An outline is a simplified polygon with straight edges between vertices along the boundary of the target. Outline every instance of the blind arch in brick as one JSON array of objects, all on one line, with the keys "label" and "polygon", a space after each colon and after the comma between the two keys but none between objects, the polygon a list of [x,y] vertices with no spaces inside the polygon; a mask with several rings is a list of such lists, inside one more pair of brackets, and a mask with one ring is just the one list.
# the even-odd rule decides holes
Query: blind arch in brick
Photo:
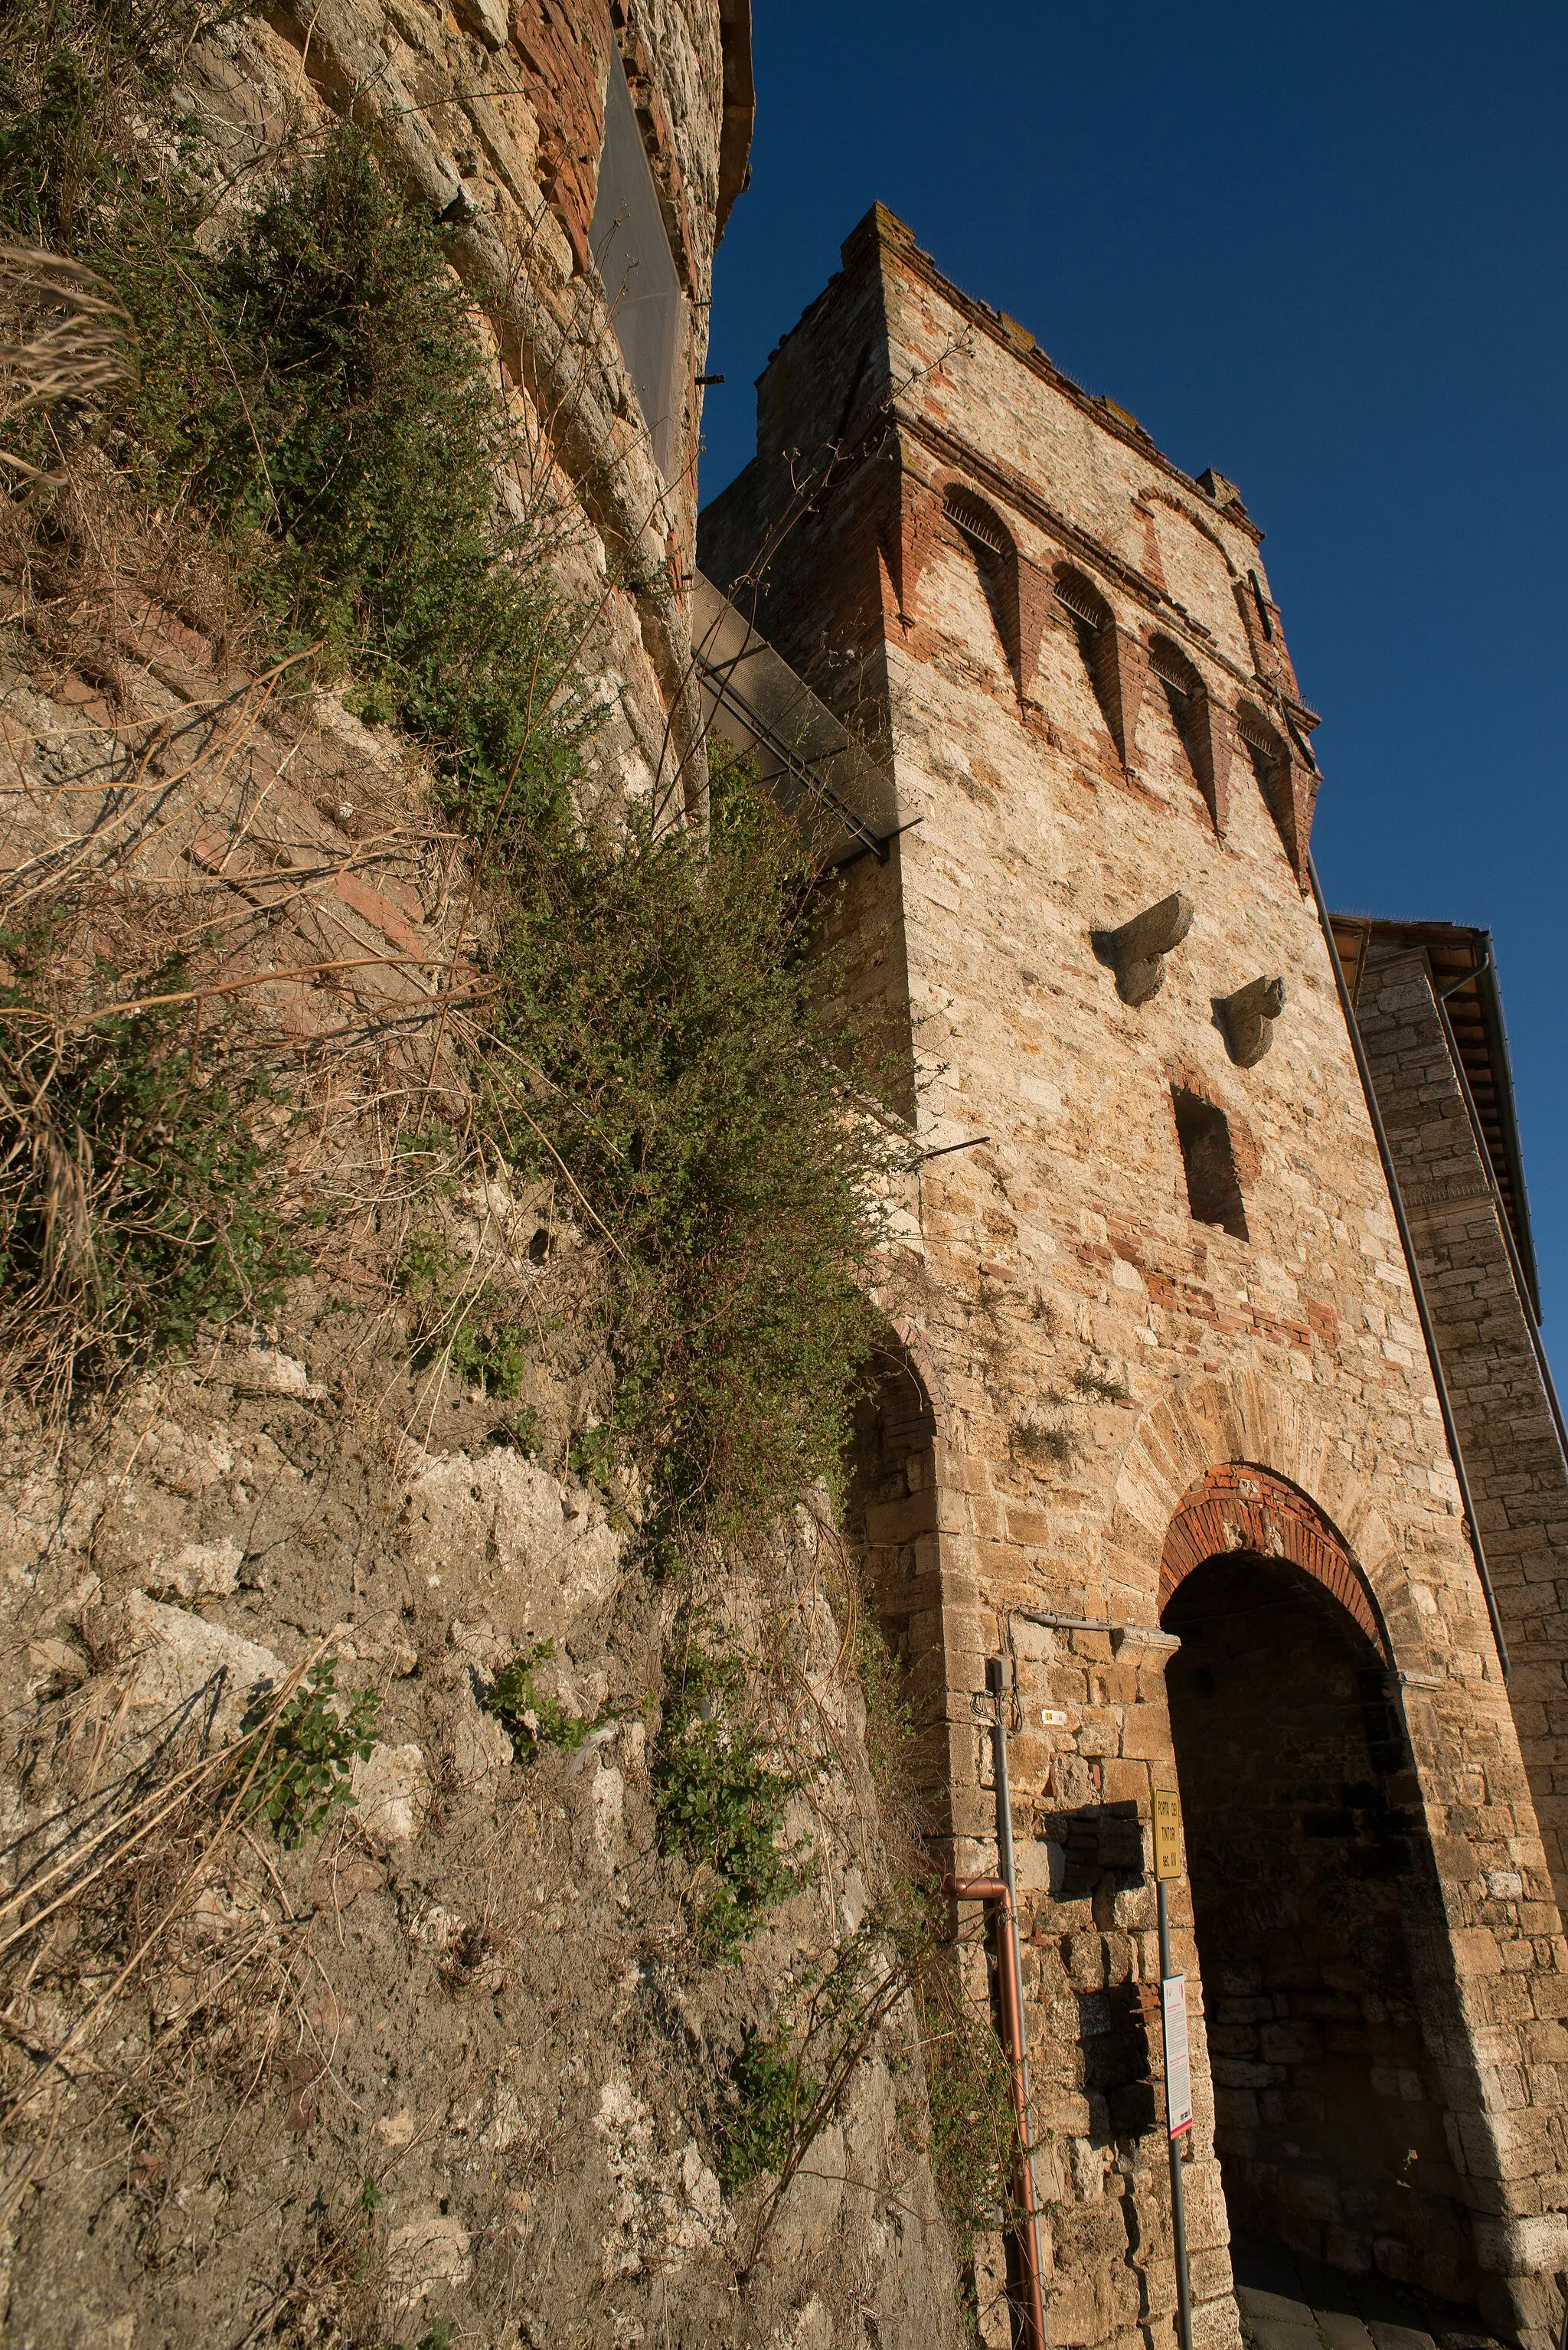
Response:
[{"label": "blind arch in brick", "polygon": [[1274,1472],[1249,1463],[1228,1463],[1211,1469],[1188,1490],[1171,1522],[1161,1557],[1158,1601],[1161,1615],[1182,1580],[1208,1559],[1242,1551],[1288,1560],[1317,1581],[1342,1604],[1386,1663],[1392,1662],[1388,1641],[1365,1576],[1335,1527],[1306,1495]]}]

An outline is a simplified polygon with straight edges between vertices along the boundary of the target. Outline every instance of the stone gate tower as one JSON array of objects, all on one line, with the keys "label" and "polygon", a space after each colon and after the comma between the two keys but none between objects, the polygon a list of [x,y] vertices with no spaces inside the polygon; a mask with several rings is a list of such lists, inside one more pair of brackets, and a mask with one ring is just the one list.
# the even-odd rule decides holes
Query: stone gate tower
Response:
[{"label": "stone gate tower", "polygon": [[1066,380],[1021,327],[952,287],[880,207],[760,380],[758,456],[704,517],[702,568],[883,754],[896,804],[877,813],[880,852],[848,864],[841,910],[860,999],[900,1040],[903,1100],[927,1151],[907,1245],[888,1253],[887,1377],[863,1417],[854,1501],[876,1607],[921,1703],[934,1834],[967,1872],[995,1849],[983,1700],[987,1657],[1010,1659],[1018,1701],[1014,1779],[1043,2186],[1052,2203],[1052,2336],[1060,2345],[1168,2341],[1173,2301],[1147,1844],[1151,1784],[1179,1787],[1192,1882],[1183,1939],[1192,1999],[1197,2127],[1186,2179],[1201,2340],[1235,2339],[1229,2241],[1248,2231],[1339,2267],[1411,2282],[1542,2350],[1561,2323],[1568,2159],[1568,1958],[1489,1607],[1308,863],[1319,772],[1254,526],[1229,482],[1176,469],[1127,413]]}]

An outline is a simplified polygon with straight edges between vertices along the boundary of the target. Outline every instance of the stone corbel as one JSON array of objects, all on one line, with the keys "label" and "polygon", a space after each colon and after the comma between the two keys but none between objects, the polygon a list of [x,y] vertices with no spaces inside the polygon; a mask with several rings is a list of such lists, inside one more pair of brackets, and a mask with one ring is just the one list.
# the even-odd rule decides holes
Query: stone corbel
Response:
[{"label": "stone corbel", "polygon": [[1258,977],[1225,999],[1216,999],[1215,1009],[1231,1060],[1243,1069],[1255,1066],[1271,1048],[1273,1024],[1282,1011],[1287,993],[1283,977]]},{"label": "stone corbel", "polygon": [[1135,1649],[1147,1652],[1152,1659],[1167,1660],[1180,1648],[1182,1642],[1179,1636],[1167,1633],[1158,1627],[1130,1624],[1115,1626],[1111,1634],[1113,1654],[1119,1659],[1125,1649]]},{"label": "stone corbel", "polygon": [[1124,1003],[1135,1008],[1151,999],[1164,982],[1164,958],[1188,936],[1195,909],[1184,894],[1177,890],[1112,931],[1096,931],[1090,934],[1096,959],[1115,972],[1118,994]]}]

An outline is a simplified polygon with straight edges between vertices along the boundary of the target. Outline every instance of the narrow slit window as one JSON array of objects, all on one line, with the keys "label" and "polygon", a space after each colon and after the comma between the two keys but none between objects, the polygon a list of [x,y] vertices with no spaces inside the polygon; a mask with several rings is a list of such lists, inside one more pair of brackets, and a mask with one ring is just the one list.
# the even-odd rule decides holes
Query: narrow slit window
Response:
[{"label": "narrow slit window", "polygon": [[1006,553],[1006,537],[1001,522],[981,501],[958,487],[949,487],[943,504],[947,516],[974,551],[983,568],[998,566]]},{"label": "narrow slit window", "polygon": [[1274,633],[1270,613],[1263,595],[1258,574],[1255,569],[1248,572],[1254,604],[1266,640],[1272,642]]},{"label": "narrow slit window", "polygon": [[1096,635],[1107,618],[1106,608],[1086,585],[1073,574],[1060,576],[1055,582],[1055,597],[1076,630]]},{"label": "narrow slit window", "polygon": [[1183,1160],[1190,1211],[1195,1221],[1215,1225],[1245,1242],[1250,1236],[1227,1119],[1222,1110],[1184,1088],[1174,1088],[1173,1097],[1177,1130]]},{"label": "narrow slit window", "polygon": [[1189,766],[1196,779],[1199,770],[1198,732],[1200,723],[1201,683],[1197,672],[1178,647],[1163,637],[1155,637],[1150,646],[1150,669],[1162,691]]}]

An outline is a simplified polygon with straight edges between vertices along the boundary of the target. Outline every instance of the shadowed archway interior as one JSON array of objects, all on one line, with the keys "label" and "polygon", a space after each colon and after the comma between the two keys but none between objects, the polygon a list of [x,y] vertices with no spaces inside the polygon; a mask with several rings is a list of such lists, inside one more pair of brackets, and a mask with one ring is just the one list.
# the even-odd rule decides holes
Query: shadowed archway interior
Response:
[{"label": "shadowed archway interior", "polygon": [[935,1454],[936,1419],[929,1392],[908,1350],[889,1330],[873,1357],[873,1381],[857,1403],[848,1461],[844,1528],[877,1628],[904,1676],[902,1690],[916,1728],[916,1773],[929,1828],[946,1809],[946,1757],[943,1737],[947,1678],[943,1645]]},{"label": "shadowed archway interior", "polygon": [[1387,1668],[1367,1634],[1322,1581],[1289,1560],[1233,1550],[1191,1567],[1168,1598],[1162,1622],[1183,1643],[1167,1670],[1216,2105],[1216,2137],[1231,2228],[1353,2273],[1379,2273],[1456,2303],[1472,2303],[1477,2284],[1468,2211],[1457,2199],[1441,2088],[1425,2040],[1413,1952],[1435,1938],[1435,1873]]}]

